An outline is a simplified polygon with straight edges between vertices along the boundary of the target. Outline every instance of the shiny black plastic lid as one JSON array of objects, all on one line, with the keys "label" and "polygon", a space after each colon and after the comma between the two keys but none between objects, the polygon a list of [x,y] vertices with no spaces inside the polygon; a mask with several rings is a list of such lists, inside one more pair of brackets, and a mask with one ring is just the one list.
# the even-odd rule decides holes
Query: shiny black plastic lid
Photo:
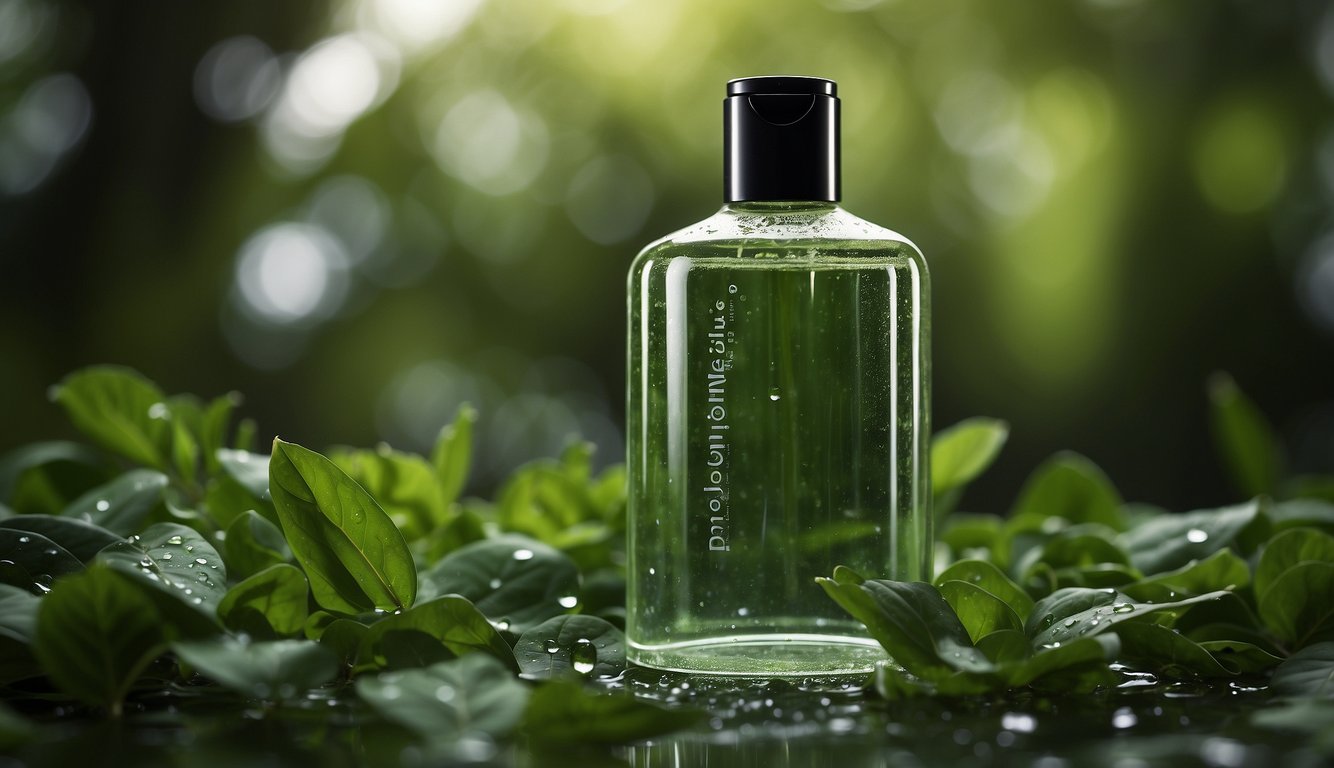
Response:
[{"label": "shiny black plastic lid", "polygon": [[727,202],[752,201],[838,201],[841,197],[839,123],[839,102],[834,81],[820,78],[795,76],[763,76],[729,80],[724,107],[724,197]]}]

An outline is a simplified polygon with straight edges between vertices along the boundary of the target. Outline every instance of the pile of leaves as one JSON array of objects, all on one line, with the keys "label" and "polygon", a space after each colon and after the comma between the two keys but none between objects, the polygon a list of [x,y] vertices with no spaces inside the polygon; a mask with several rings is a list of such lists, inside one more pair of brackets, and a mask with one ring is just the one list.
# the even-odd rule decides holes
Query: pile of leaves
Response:
[{"label": "pile of leaves", "polygon": [[[593,473],[589,444],[573,443],[560,458],[520,467],[491,501],[463,498],[476,414],[466,408],[442,431],[430,457],[390,450],[337,448],[322,454],[276,439],[269,454],[255,452],[253,423],[231,424],[240,398],[171,396],[127,368],[97,367],[76,372],[52,389],[52,398],[94,445],[47,441],[17,449],[0,461],[0,685],[6,698],[62,702],[66,710],[120,716],[149,693],[169,686],[224,690],[269,708],[332,692],[364,702],[367,715],[409,730],[440,749],[468,739],[554,744],[622,744],[690,726],[704,715],[588,685],[623,674],[625,469]],[[1035,471],[1007,517],[954,512],[965,486],[989,466],[1006,440],[1005,424],[977,418],[940,433],[933,446],[933,485],[940,513],[939,573],[932,584],[875,580],[842,568],[817,581],[835,601],[866,626],[894,659],[876,672],[875,687],[883,697],[997,694],[1023,687],[1075,692],[1113,685],[1122,664],[1170,678],[1272,678],[1272,688],[1293,714],[1274,721],[1285,728],[1329,722],[1334,714],[1334,478],[1287,478],[1272,430],[1228,379],[1211,387],[1220,444],[1251,502],[1180,514],[1123,502],[1103,473],[1083,456],[1060,453]],[[0,703],[0,746],[17,744],[35,731],[26,716]]]}]

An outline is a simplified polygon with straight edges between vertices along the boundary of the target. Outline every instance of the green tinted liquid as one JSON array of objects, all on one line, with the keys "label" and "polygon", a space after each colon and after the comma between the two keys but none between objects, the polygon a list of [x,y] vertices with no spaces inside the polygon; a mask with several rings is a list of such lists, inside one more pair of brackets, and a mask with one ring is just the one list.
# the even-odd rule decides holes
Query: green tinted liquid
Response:
[{"label": "green tinted liquid", "polygon": [[884,653],[813,581],[844,564],[868,577],[923,581],[930,576],[931,543],[928,474],[928,290],[920,256],[895,242],[777,242],[769,246],[753,241],[668,244],[643,253],[630,274],[628,442],[630,519],[627,633],[632,661],[659,668],[732,674],[799,675],[868,670]]}]

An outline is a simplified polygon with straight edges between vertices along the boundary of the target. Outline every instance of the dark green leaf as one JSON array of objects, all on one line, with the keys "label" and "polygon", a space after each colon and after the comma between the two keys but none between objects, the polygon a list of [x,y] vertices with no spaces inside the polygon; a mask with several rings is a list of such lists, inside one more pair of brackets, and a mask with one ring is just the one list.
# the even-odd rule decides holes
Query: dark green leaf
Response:
[{"label": "dark green leaf", "polygon": [[276,440],[270,465],[270,490],[289,545],[308,576],[315,599],[324,608],[353,615],[374,610],[403,610],[412,605],[417,591],[417,571],[406,542],[382,508],[361,487],[325,457],[294,444]]},{"label": "dark green leaf", "polygon": [[1007,630],[994,631],[977,641],[976,646],[990,661],[997,665],[1011,664],[1024,661],[1033,654],[1027,636],[1020,630]]},{"label": "dark green leaf", "polygon": [[1227,677],[1235,674],[1232,669],[1223,665],[1203,647],[1171,629],[1147,622],[1126,622],[1115,628],[1122,644],[1122,659],[1131,663],[1136,669],[1167,674],[1176,677],[1198,676],[1208,678]]},{"label": "dark green leaf", "polygon": [[253,642],[226,636],[211,639],[173,643],[171,647],[177,657],[210,679],[242,695],[271,700],[289,700],[330,681],[338,674],[338,660],[333,652],[310,640],[279,640],[263,642]]},{"label": "dark green leaf", "polygon": [[954,611],[967,630],[971,640],[975,643],[981,638],[994,632],[1002,630],[1022,631],[1023,622],[1014,610],[1002,600],[986,590],[970,582],[955,580],[948,580],[939,585],[941,595]]},{"label": "dark green leaf", "polygon": [[317,636],[309,639],[317,639],[319,643],[333,651],[340,661],[341,665],[346,667],[355,665],[359,659],[359,650],[369,629],[366,625],[351,619],[337,618],[323,628]]},{"label": "dark green leaf", "polygon": [[1274,580],[1258,604],[1260,617],[1273,633],[1292,649],[1299,649],[1311,644],[1334,639],[1334,570],[1334,562],[1302,562],[1289,568]]},{"label": "dark green leaf", "polygon": [[1280,664],[1274,672],[1270,687],[1272,693],[1283,698],[1311,698],[1334,699],[1334,642],[1320,642],[1302,649]]},{"label": "dark green leaf", "polygon": [[932,440],[930,461],[933,493],[939,495],[969,483],[989,467],[999,454],[1008,437],[1009,425],[1001,420],[977,417],[965,420],[936,434]]},{"label": "dark green leaf", "polygon": [[576,606],[579,592],[579,571],[573,561],[554,548],[523,536],[508,535],[469,544],[451,553],[423,576],[436,594],[456,593],[471,600],[489,619],[519,633],[553,616],[564,613]]},{"label": "dark green leaf", "polygon": [[244,488],[256,499],[264,501],[270,500],[270,456],[242,450],[220,449],[216,453],[216,458],[223,471]]},{"label": "dark green leaf", "polygon": [[1175,570],[1149,577],[1121,587],[1121,591],[1135,600],[1153,602],[1163,602],[1220,590],[1229,590],[1244,587],[1250,582],[1250,570],[1245,561],[1228,549],[1222,549],[1202,560],[1192,561]]},{"label": "dark green leaf", "polygon": [[373,624],[363,640],[359,656],[362,663],[384,666],[385,654],[379,644],[388,633],[411,631],[423,633],[431,637],[456,657],[480,650],[500,660],[510,669],[518,671],[513,652],[495,628],[479,610],[466,597],[450,594],[421,603],[403,613],[387,617]]},{"label": "dark green leaf", "polygon": [[574,674],[595,677],[614,677],[624,672],[626,664],[625,641],[623,633],[603,619],[584,615],[567,615],[554,617],[528,630],[521,635],[514,649],[520,669],[527,678],[546,679]]},{"label": "dark green leaf", "polygon": [[395,451],[383,444],[374,451],[358,450],[338,450],[330,454],[330,459],[366,490],[381,506],[408,540],[419,538],[444,522],[447,516],[447,506],[433,467],[423,457]]},{"label": "dark green leaf", "polygon": [[1036,604],[1026,627],[1035,648],[1053,647],[1067,645],[1078,638],[1100,634],[1124,622],[1166,612],[1177,612],[1199,603],[1217,599],[1230,593],[1216,592],[1166,603],[1139,603],[1113,590],[1069,588],[1060,590]]},{"label": "dark green leaf", "polygon": [[1271,426],[1255,405],[1244,395],[1230,375],[1220,372],[1209,378],[1208,393],[1211,406],[1211,424],[1217,448],[1239,491],[1247,497],[1273,493],[1283,472],[1283,460],[1280,445]]},{"label": "dark green leaf", "polygon": [[84,494],[63,511],[61,515],[90,522],[120,535],[127,536],[138,531],[149,514],[162,503],[163,492],[168,484],[168,478],[161,473],[151,470],[132,470],[107,483]]},{"label": "dark green leaf", "polygon": [[443,500],[447,504],[458,499],[465,487],[471,460],[472,434],[477,418],[477,411],[465,403],[459,409],[453,421],[441,430],[432,453],[432,460],[438,480]]},{"label": "dark green leaf", "polygon": [[146,529],[140,534],[107,547],[95,558],[136,583],[147,587],[163,615],[178,624],[177,628],[189,635],[201,634],[216,630],[217,607],[226,591],[226,571],[222,559],[211,545],[195,530],[175,523],[158,523]]},{"label": "dark green leaf", "polygon": [[1254,500],[1235,506],[1170,515],[1153,518],[1120,536],[1120,543],[1129,553],[1133,564],[1145,574],[1155,574],[1185,566],[1193,560],[1201,560],[1233,543],[1247,527],[1254,523],[1259,512],[1259,503]]},{"label": "dark green leaf", "polygon": [[4,702],[0,701],[0,751],[10,750],[28,741],[36,731],[34,724],[15,712]]},{"label": "dark green leaf", "polygon": [[1036,469],[1026,482],[1012,511],[1012,518],[1027,516],[1039,518],[1060,517],[1072,523],[1097,523],[1119,531],[1125,527],[1119,508],[1121,503],[1120,496],[1101,469],[1084,456],[1075,453],[1065,452],[1053,456]]},{"label": "dark green leaf", "polygon": [[0,584],[0,635],[25,644],[29,643],[33,636],[40,599],[29,591],[20,587],[7,584]]},{"label": "dark green leaf", "polygon": [[37,533],[0,527],[0,559],[16,566],[29,577],[32,581],[13,585],[31,589],[49,587],[54,579],[83,570],[83,562],[48,538]]},{"label": "dark green leaf", "polygon": [[101,527],[73,518],[44,515],[23,515],[0,521],[0,529],[9,529],[39,534],[54,542],[73,556],[86,563],[107,545],[120,541],[122,537]]},{"label": "dark green leaf", "polygon": [[1334,503],[1328,500],[1308,499],[1295,499],[1287,501],[1272,503],[1264,510],[1264,514],[1271,520],[1274,534],[1295,527],[1310,527],[1319,528],[1328,533],[1334,532]]},{"label": "dark green leaf", "polygon": [[966,628],[934,587],[926,583],[866,580],[856,584],[856,575],[839,566],[832,579],[820,578],[816,580],[845,611],[866,625],[870,633],[888,652],[892,659],[914,674],[926,680],[940,680],[952,670],[984,672],[993,668],[987,658],[973,646]]},{"label": "dark green leaf", "polygon": [[206,471],[210,474],[215,474],[222,468],[217,454],[226,444],[226,435],[228,423],[234,409],[242,403],[242,396],[236,392],[229,392],[212,400],[204,409],[199,426],[200,450],[205,462]]},{"label": "dark green leaf", "polygon": [[287,564],[276,564],[242,581],[226,592],[218,607],[218,613],[226,628],[263,639],[296,635],[301,631],[308,615],[308,588],[305,576],[298,568]]},{"label": "dark green leaf", "polygon": [[707,716],[705,712],[689,709],[668,709],[625,694],[614,695],[589,693],[576,681],[551,681],[539,686],[533,693],[523,717],[523,733],[536,742],[544,744],[616,744],[644,740],[692,726]]},{"label": "dark green leaf", "polygon": [[65,692],[91,704],[108,708],[117,716],[129,687],[144,669],[163,649],[164,634],[154,604],[140,587],[119,577],[106,566],[95,562],[84,573],[62,579],[42,601],[38,616],[33,648],[48,676]]},{"label": "dark green leaf", "polygon": [[1199,646],[1207,651],[1223,666],[1235,674],[1251,674],[1266,671],[1278,665],[1282,659],[1251,643],[1228,640],[1199,641]]},{"label": "dark green leaf", "polygon": [[1256,568],[1254,591],[1258,602],[1264,601],[1273,585],[1284,572],[1303,562],[1319,562],[1334,563],[1334,537],[1312,528],[1294,528],[1283,532],[1273,537],[1264,548]]},{"label": "dark green leaf", "polygon": [[61,441],[37,442],[18,448],[0,457],[0,500],[19,512],[33,514],[58,514],[75,498],[95,486],[104,483],[110,477],[99,452],[83,445]]},{"label": "dark green leaf", "polygon": [[501,663],[484,654],[471,654],[454,660],[435,664],[425,668],[396,671],[361,677],[356,682],[357,693],[382,716],[431,740],[451,741],[463,737],[484,734],[493,737],[503,737],[512,731],[522,718],[529,695],[527,688]]},{"label": "dark green leaf", "polygon": [[287,562],[291,555],[281,530],[252,509],[235,518],[227,528],[224,542],[225,558],[230,573],[235,577],[248,577],[274,565]]},{"label": "dark green leaf", "polygon": [[51,399],[63,406],[73,425],[102,447],[138,463],[162,470],[167,468],[166,452],[170,433],[170,413],[163,394],[154,384],[133,370],[112,366],[95,366],[75,371],[51,389]]},{"label": "dark green leaf", "polygon": [[1078,683],[1067,688],[1067,692],[1087,691],[1109,674],[1105,663],[1116,657],[1120,649],[1120,641],[1115,634],[1106,634],[1098,636],[1079,638],[1068,642],[1040,647],[1032,657],[1005,671],[1010,686],[1019,687],[1076,670],[1092,666],[1093,674],[1082,674],[1077,671],[1067,682]]}]

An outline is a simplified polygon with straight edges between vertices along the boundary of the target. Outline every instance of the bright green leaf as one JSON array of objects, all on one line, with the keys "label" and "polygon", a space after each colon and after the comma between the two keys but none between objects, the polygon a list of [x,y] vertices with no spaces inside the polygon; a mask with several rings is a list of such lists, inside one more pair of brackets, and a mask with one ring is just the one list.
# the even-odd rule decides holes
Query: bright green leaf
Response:
[{"label": "bright green leaf", "polygon": [[1008,437],[1009,425],[1004,421],[988,418],[977,417],[963,421],[937,433],[932,440],[930,462],[933,494],[939,495],[968,484],[989,467],[999,454]]},{"label": "bright green leaf", "polygon": [[276,564],[249,577],[227,591],[218,607],[218,615],[228,629],[262,639],[296,635],[301,631],[308,615],[308,585],[304,574],[296,567],[286,564]]},{"label": "bright green leaf", "polygon": [[1011,517],[1061,518],[1072,523],[1097,523],[1119,531],[1125,527],[1120,511],[1121,499],[1110,481],[1100,468],[1084,456],[1069,451],[1057,454],[1038,467],[1027,480],[1011,513]]},{"label": "bright green leaf", "polygon": [[1002,600],[986,590],[970,582],[949,579],[940,584],[939,589],[941,595],[954,611],[967,630],[971,640],[975,643],[981,638],[994,632],[1002,630],[1022,631],[1023,622],[1014,610]]},{"label": "bright green leaf", "polygon": [[401,632],[418,632],[428,636],[455,656],[461,656],[474,651],[481,651],[501,661],[510,669],[518,671],[513,652],[495,628],[479,610],[466,598],[454,593],[420,603],[408,611],[379,620],[373,624],[363,640],[359,656],[362,662],[384,666],[385,660],[381,642],[390,634]]},{"label": "bright green leaf", "polygon": [[270,489],[288,544],[310,580],[313,596],[323,608],[353,615],[374,610],[404,610],[412,605],[417,593],[417,571],[406,542],[382,508],[362,488],[325,457],[297,445],[276,440],[270,464]]},{"label": "bright green leaf", "polygon": [[329,458],[367,491],[379,504],[409,540],[420,538],[445,521],[447,516],[447,504],[443,496],[434,469],[424,458],[411,454],[394,451],[385,444],[373,451],[344,449],[332,452]]},{"label": "bright green leaf", "polygon": [[471,460],[473,433],[478,414],[471,406],[464,404],[459,409],[453,421],[441,430],[432,453],[432,459],[444,503],[448,504],[458,499],[465,487]]},{"label": "bright green leaf", "polygon": [[164,470],[167,465],[165,449],[170,431],[169,409],[163,394],[153,383],[131,369],[112,366],[95,366],[82,369],[71,374],[51,389],[51,399],[63,406],[73,425],[104,448],[140,464]]}]

